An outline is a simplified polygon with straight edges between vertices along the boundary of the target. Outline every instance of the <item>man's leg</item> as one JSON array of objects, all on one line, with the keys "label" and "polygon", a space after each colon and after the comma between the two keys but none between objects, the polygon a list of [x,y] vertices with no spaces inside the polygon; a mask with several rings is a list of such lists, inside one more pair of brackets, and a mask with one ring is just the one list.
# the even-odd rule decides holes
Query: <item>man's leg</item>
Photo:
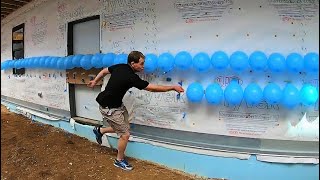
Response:
[{"label": "man's leg", "polygon": [[103,134],[108,133],[115,133],[114,129],[111,127],[106,127],[104,128],[100,127],[95,127],[93,130],[94,134],[96,135],[96,139],[98,143],[98,144],[102,144],[102,138]]},{"label": "man's leg", "polygon": [[118,141],[118,149],[117,160],[119,161],[124,159],[124,155],[126,148],[130,135],[130,133],[128,132],[120,136],[119,140]]},{"label": "man's leg", "polygon": [[104,127],[106,128],[100,127],[100,132],[101,134],[110,133],[115,133],[114,129],[111,127]]},{"label": "man's leg", "polygon": [[126,133],[121,135],[118,141],[118,151],[117,158],[115,160],[114,165],[117,167],[119,167],[124,170],[132,170],[133,168],[127,161],[125,158],[125,155],[124,155],[126,148],[130,135],[129,131],[128,133],[127,131]]}]

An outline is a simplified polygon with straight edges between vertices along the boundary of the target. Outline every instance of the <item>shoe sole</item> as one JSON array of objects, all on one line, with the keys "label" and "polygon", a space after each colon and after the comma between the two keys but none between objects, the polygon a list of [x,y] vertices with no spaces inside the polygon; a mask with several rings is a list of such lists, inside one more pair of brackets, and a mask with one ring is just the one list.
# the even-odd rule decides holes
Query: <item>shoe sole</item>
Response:
[{"label": "shoe sole", "polygon": [[97,131],[94,129],[93,128],[94,135],[95,133],[97,143],[101,145],[102,143],[102,137],[101,140],[101,144],[98,140],[98,136],[99,136]]},{"label": "shoe sole", "polygon": [[118,165],[114,164],[114,166],[122,169],[123,170],[128,171],[130,171],[134,168],[128,169],[124,168]]}]

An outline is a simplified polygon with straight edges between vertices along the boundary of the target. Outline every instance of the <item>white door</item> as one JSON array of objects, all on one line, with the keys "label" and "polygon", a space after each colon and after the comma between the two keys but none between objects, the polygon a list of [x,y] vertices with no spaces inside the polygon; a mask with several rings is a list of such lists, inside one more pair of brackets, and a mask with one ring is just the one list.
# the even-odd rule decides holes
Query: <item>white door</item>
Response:
[{"label": "white door", "polygon": [[76,111],[76,116],[82,117],[90,119],[98,120],[102,121],[102,116],[100,112],[99,111],[99,106],[95,99],[100,92],[102,87],[98,86],[92,89],[87,87],[86,85],[75,85],[75,97],[76,105],[75,103]]},{"label": "white door", "polygon": [[[94,19],[96,20],[92,20],[74,24],[73,29],[73,54],[94,54],[100,52],[100,26],[99,19]],[[93,89],[86,87],[86,85],[75,85],[75,106],[76,116],[97,120],[102,121],[102,117],[100,113],[98,104],[95,99],[99,92],[101,92],[101,86],[97,86]]]}]

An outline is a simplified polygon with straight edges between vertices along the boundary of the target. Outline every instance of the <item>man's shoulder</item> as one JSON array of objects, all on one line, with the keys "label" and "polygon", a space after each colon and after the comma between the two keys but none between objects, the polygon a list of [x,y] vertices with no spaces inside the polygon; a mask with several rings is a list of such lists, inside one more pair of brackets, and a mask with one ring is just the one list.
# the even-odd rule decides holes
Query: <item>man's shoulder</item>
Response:
[{"label": "man's shoulder", "polygon": [[127,68],[131,67],[127,64],[116,64],[109,67],[109,68],[113,69],[117,69],[122,68],[120,69]]},{"label": "man's shoulder", "polygon": [[113,65],[109,67],[108,68],[109,72],[111,72],[112,74],[113,71],[126,70],[130,69],[130,66],[127,64],[117,64]]}]

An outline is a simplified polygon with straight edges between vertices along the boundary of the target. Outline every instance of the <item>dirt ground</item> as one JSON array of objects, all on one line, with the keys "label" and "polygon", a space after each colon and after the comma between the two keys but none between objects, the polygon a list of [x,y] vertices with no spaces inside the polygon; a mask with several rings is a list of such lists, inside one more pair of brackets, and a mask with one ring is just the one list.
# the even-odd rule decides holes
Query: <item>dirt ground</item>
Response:
[{"label": "dirt ground", "polygon": [[129,161],[135,168],[131,171],[124,171],[113,166],[113,161],[116,155],[116,151],[106,147],[101,146],[86,139],[69,133],[60,129],[47,125],[34,122],[24,116],[13,113],[7,110],[5,106],[1,105],[1,180],[8,179],[16,180],[19,179],[41,180],[45,179],[66,180],[76,179],[79,180],[104,180],[123,180],[184,180],[203,179],[196,177],[158,165],[129,157]]}]

